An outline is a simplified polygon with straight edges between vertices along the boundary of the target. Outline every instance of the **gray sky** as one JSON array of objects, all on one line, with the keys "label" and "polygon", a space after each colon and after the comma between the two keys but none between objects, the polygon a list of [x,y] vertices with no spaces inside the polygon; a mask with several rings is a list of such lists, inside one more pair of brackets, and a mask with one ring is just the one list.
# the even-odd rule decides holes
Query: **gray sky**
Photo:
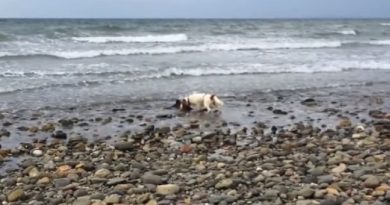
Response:
[{"label": "gray sky", "polygon": [[373,18],[377,17],[384,18],[390,18],[390,0],[0,0],[0,17],[27,18],[303,18],[307,17],[324,18]]}]

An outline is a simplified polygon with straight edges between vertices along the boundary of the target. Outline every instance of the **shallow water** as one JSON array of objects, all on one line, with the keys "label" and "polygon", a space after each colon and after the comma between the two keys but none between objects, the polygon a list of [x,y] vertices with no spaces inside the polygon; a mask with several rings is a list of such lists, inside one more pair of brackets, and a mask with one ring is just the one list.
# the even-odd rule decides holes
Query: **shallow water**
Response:
[{"label": "shallow water", "polygon": [[330,87],[385,83],[389,80],[390,58],[389,39],[390,30],[389,21],[379,20],[1,20],[0,26],[0,109],[28,109],[49,106],[61,107],[103,102],[115,102],[123,100],[141,101],[147,99],[161,100],[170,99],[196,91],[214,92],[222,96],[238,96],[261,91]]}]

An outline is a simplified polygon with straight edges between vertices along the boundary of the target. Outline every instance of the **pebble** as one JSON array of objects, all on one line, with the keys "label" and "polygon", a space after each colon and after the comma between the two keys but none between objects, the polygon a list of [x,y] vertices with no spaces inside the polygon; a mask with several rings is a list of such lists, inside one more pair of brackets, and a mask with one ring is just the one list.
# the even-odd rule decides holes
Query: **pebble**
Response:
[{"label": "pebble", "polygon": [[372,175],[369,175],[365,181],[363,182],[365,183],[363,183],[365,187],[370,188],[374,188],[380,185],[380,181],[379,180],[376,176]]},{"label": "pebble", "polygon": [[176,194],[180,189],[178,185],[174,184],[167,184],[163,185],[158,185],[156,188],[156,193],[162,195],[169,195]]},{"label": "pebble", "polygon": [[230,188],[233,184],[233,180],[231,179],[224,179],[220,181],[215,185],[215,188],[219,189]]},{"label": "pebble", "polygon": [[111,175],[111,171],[107,169],[103,168],[98,170],[97,170],[94,175],[95,175],[95,177],[105,178]]},{"label": "pebble", "polygon": [[120,202],[121,196],[117,194],[113,194],[111,195],[110,195],[106,197],[105,196],[104,202],[108,203],[109,204],[116,204]]},{"label": "pebble", "polygon": [[66,186],[70,184],[71,182],[72,181],[68,178],[56,178],[58,179],[54,179],[53,182],[56,188],[58,189]]},{"label": "pebble", "polygon": [[163,178],[157,175],[151,174],[152,173],[148,173],[144,174],[141,178],[143,182],[143,183],[147,184],[151,184],[158,185],[162,183],[163,182]]},{"label": "pebble", "polygon": [[43,151],[41,150],[36,149],[32,151],[32,154],[37,157],[39,157],[43,155]]},{"label": "pebble", "polygon": [[9,202],[13,202],[17,201],[21,199],[25,196],[25,191],[24,193],[23,189],[18,189],[14,190],[7,195],[7,199]]}]

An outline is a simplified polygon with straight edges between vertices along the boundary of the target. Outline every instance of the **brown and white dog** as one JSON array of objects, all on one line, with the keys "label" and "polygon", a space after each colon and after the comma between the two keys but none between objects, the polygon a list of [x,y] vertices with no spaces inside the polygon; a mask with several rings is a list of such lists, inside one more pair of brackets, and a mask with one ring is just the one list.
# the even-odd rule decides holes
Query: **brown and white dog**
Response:
[{"label": "brown and white dog", "polygon": [[203,93],[194,93],[180,100],[176,100],[176,104],[173,106],[183,111],[188,112],[194,109],[201,111],[205,111],[209,112],[213,109],[217,109],[223,106],[224,105],[223,101],[219,99],[216,95]]}]

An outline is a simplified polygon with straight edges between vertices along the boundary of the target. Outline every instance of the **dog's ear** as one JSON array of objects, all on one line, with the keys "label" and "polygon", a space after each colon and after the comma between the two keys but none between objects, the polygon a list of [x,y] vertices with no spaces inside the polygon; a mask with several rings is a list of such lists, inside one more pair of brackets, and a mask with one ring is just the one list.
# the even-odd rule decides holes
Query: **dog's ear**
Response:
[{"label": "dog's ear", "polygon": [[183,99],[181,102],[182,108],[182,110],[188,112],[192,110],[192,109],[189,102],[187,100]]},{"label": "dog's ear", "polygon": [[215,95],[213,93],[210,97],[211,100],[214,100]]},{"label": "dog's ear", "polygon": [[175,104],[171,107],[180,108],[181,102],[178,98],[175,102]]}]

